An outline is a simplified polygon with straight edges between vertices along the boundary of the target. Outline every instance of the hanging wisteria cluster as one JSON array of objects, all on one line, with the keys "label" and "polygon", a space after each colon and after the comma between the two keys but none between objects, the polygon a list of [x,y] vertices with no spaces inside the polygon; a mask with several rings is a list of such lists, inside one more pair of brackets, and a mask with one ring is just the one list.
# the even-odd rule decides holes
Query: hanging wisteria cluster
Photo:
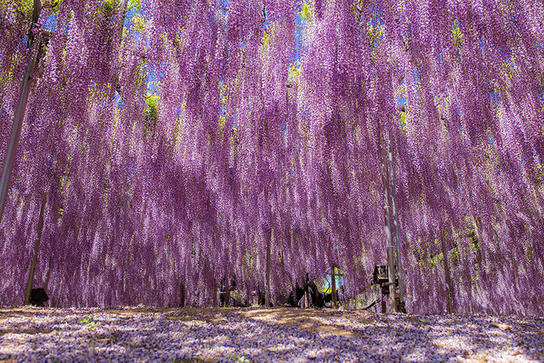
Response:
[{"label": "hanging wisteria cluster", "polygon": [[388,145],[392,151],[395,188],[390,191],[396,204],[407,309],[414,312],[442,312],[450,299],[456,312],[544,313],[544,301],[544,3],[539,0],[193,0],[46,0],[36,20],[32,0],[0,1],[0,163],[7,147],[25,68],[42,45],[30,83],[30,94],[5,208],[0,223],[0,304],[22,304],[44,198],[43,225],[34,285],[47,285],[53,306],[104,306],[144,303],[162,306],[213,305],[223,279],[235,279],[241,292],[266,291],[268,275],[271,302],[275,302],[299,281],[322,278],[334,265],[344,271],[346,296],[354,296],[369,288],[374,265],[386,263],[384,207],[389,181],[384,175]]}]

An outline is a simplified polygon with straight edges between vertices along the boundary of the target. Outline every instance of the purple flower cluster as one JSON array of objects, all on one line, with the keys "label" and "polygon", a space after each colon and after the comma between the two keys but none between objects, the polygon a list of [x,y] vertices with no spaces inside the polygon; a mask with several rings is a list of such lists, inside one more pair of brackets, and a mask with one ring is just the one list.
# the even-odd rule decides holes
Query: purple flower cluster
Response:
[{"label": "purple flower cluster", "polygon": [[[307,275],[313,280],[321,279],[336,266],[344,272],[344,299],[352,299],[369,287],[373,266],[385,263],[386,225],[396,225],[407,310],[417,312],[544,314],[544,165],[544,110],[544,6],[541,0],[508,1],[494,0],[477,1],[395,0],[371,1],[268,0],[190,1],[66,0],[45,2],[38,19],[32,19],[32,1],[0,3],[0,161],[5,155],[25,69],[35,48],[28,49],[29,35],[42,42],[42,52],[31,78],[31,88],[7,200],[0,222],[0,267],[0,305],[21,304],[35,241],[40,240],[34,285],[46,285],[51,306],[111,306],[143,303],[156,306],[211,306],[228,281],[235,280],[237,294],[249,302],[256,292],[265,292],[276,305]],[[38,230],[41,201],[46,194],[43,233]],[[396,219],[388,218],[394,201]],[[54,19],[55,28],[41,27]],[[386,160],[390,148],[393,162]]]}]

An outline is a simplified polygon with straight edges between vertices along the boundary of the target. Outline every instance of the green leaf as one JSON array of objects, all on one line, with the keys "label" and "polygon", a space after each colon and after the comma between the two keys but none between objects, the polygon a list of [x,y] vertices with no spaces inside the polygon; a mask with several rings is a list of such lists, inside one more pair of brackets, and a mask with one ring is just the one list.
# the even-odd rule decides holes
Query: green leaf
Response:
[{"label": "green leaf", "polygon": [[139,32],[143,32],[145,29],[147,24],[144,17],[139,14],[135,14],[132,19],[133,24],[135,29]]},{"label": "green leaf", "polygon": [[455,19],[452,32],[452,36],[453,42],[455,46],[458,50],[462,47],[463,43],[463,39],[464,37],[462,32],[459,27],[458,21],[456,20]]},{"label": "green leaf", "polygon": [[301,7],[300,15],[303,20],[308,20],[313,18],[314,10],[314,4],[311,2],[307,2],[304,0],[302,4],[302,9]]},{"label": "green leaf", "polygon": [[127,7],[128,10],[139,9],[141,8],[142,4],[141,5],[141,0],[129,0]]}]

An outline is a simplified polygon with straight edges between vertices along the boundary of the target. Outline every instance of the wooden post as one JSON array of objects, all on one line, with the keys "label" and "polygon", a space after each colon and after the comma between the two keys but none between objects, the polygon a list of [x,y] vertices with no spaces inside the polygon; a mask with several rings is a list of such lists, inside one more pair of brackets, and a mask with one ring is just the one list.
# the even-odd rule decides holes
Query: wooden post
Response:
[{"label": "wooden post", "polygon": [[231,280],[229,279],[227,279],[226,286],[226,306],[231,306],[230,298],[231,292]]},{"label": "wooden post", "polygon": [[447,256],[448,251],[447,251],[444,239],[445,239],[445,232],[443,231],[440,239],[441,243],[441,247],[443,256],[443,260],[445,276],[446,285],[447,305],[448,313],[451,314],[453,313],[453,297],[454,291],[453,284],[449,267]]},{"label": "wooden post", "polygon": [[335,268],[333,264],[331,275],[331,282],[332,298],[333,306],[336,310],[338,307],[338,303],[336,285],[336,281]]},{"label": "wooden post", "polygon": [[0,222],[1,222],[6,201],[13,167],[16,156],[16,153],[22,127],[22,123],[24,118],[31,86],[31,80],[40,56],[42,43],[41,41],[32,42],[34,36],[32,32],[34,25],[38,20],[41,12],[41,4],[40,0],[34,0],[33,21],[29,30],[29,47],[33,46],[32,55],[30,60],[26,67],[22,82],[21,89],[14,116],[9,140],[2,171],[0,178]]},{"label": "wooden post", "polygon": [[382,165],[382,181],[384,188],[384,208],[385,230],[387,249],[387,259],[389,282],[389,293],[391,309],[396,312],[397,310],[397,301],[395,285],[394,253],[392,236],[391,215],[390,207],[391,205],[391,197],[389,187],[389,176],[386,151],[384,147],[383,151],[384,155]]},{"label": "wooden post", "polygon": [[274,234],[273,230],[269,231],[265,231],[266,236],[267,240],[266,252],[265,273],[265,306],[268,307],[270,306],[270,263],[271,249],[272,239]]},{"label": "wooden post", "polygon": [[[45,288],[46,292],[50,290],[48,288],[50,279],[50,275],[52,268],[53,264],[52,262],[52,258],[50,255],[48,263],[47,272],[44,284],[44,290]],[[49,300],[49,304],[51,305],[52,304],[51,300]]]},{"label": "wooden post", "polygon": [[181,308],[185,307],[185,286],[183,282],[184,281],[181,281],[180,286],[180,306]]},{"label": "wooden post", "polygon": [[389,177],[391,185],[391,202],[394,228],[395,232],[395,238],[397,261],[398,288],[398,298],[396,306],[397,311],[400,311],[400,304],[404,305],[403,301],[403,289],[402,270],[400,248],[400,242],[399,229],[398,218],[396,208],[396,203],[395,199],[396,191],[394,171],[394,165],[392,159],[392,152],[390,142],[390,138],[388,141],[388,155],[389,173]]},{"label": "wooden post", "polygon": [[41,242],[42,235],[44,223],[44,212],[47,199],[47,193],[44,193],[41,203],[39,218],[37,229],[37,237],[34,244],[33,255],[30,265],[29,272],[25,294],[24,305],[28,305],[29,303],[31,290],[38,258],[39,249]]},{"label": "wooden post", "polygon": [[44,289],[47,291],[48,291],[48,287],[50,279],[51,265],[49,265],[48,268],[45,281],[44,285]]},{"label": "wooden post", "polygon": [[215,278],[214,278],[212,286],[213,298],[213,307],[216,308],[217,306],[217,296],[218,292],[217,285]]}]

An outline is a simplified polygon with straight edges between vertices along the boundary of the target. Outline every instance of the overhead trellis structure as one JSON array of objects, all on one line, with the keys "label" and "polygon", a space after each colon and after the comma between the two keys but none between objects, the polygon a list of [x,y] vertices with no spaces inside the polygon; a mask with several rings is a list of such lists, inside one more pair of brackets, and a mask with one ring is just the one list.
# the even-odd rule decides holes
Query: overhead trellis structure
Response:
[{"label": "overhead trellis structure", "polygon": [[[386,246],[392,246],[390,264],[401,265],[401,291],[409,312],[486,312],[542,314],[544,303],[544,167],[544,4],[538,0],[372,0],[342,1],[301,0],[215,1],[88,0],[0,1],[0,162],[8,181],[0,229],[0,305],[23,304],[30,270],[33,287],[46,287],[52,306],[106,306],[143,303],[164,306],[216,304],[222,279],[234,279],[241,295],[260,290],[273,305],[307,274],[316,281],[337,267],[344,272],[344,294],[353,297],[370,287],[374,266],[387,263]],[[27,86],[28,93],[19,143],[9,136]],[[7,151],[11,139],[16,146],[12,168]],[[32,46],[38,39],[44,48]]]}]

